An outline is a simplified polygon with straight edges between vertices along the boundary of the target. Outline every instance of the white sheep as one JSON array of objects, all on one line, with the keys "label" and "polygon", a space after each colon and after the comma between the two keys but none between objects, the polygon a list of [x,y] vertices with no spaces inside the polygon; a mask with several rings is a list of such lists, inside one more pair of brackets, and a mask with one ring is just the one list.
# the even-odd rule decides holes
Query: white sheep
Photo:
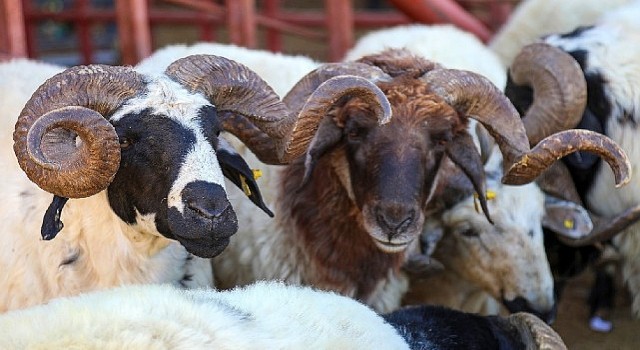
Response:
[{"label": "white sheep", "polygon": [[[213,285],[209,261],[195,256],[211,257],[224,248],[237,227],[237,218],[227,198],[223,174],[232,177],[244,176],[251,191],[250,198],[267,212],[250,169],[217,133],[223,129],[240,135],[243,131],[235,125],[220,125],[227,117],[216,114],[216,107],[248,116],[244,125],[252,125],[252,117],[280,118],[289,113],[274,92],[250,70],[234,62],[212,56],[197,56],[175,63],[165,75],[145,76],[129,68],[94,65],[67,69],[26,60],[18,60],[0,64],[1,147],[0,166],[2,205],[0,209],[0,236],[3,242],[0,253],[0,311],[26,307],[57,297],[132,283],[172,283],[189,287]],[[231,84],[240,95],[211,96]],[[191,89],[188,83],[196,78],[201,86]],[[14,150],[9,142],[15,125]],[[249,136],[240,136],[245,142],[255,145]],[[194,70],[195,64],[206,71]],[[93,157],[85,156],[88,148]]]},{"label": "white sheep", "polygon": [[[487,177],[487,190],[491,198],[488,205],[494,224],[489,223],[479,209],[476,197],[469,196],[437,216],[432,216],[425,228],[442,236],[433,250],[432,257],[442,265],[442,270],[423,275],[412,276],[409,291],[404,299],[404,304],[428,304],[441,305],[469,312],[487,314],[497,314],[502,310],[501,303],[511,312],[527,311],[537,315],[549,323],[555,318],[554,283],[545,251],[542,228],[545,215],[545,197],[537,185],[508,186],[501,183],[502,169],[502,156],[495,148],[485,165]],[[562,216],[548,215],[549,219],[571,220],[576,230],[588,217],[583,209],[577,207],[571,211],[565,210]],[[571,203],[557,201],[550,210],[572,208]]]},{"label": "white sheep", "polygon": [[490,50],[475,36],[452,25],[433,25],[414,24],[387,28],[370,32],[359,39],[354,46],[346,54],[344,60],[349,61],[355,60],[363,56],[379,52],[388,48],[405,48],[418,55],[440,63],[449,68],[469,70],[485,76],[496,86],[501,89],[505,88],[506,78],[506,72],[505,67],[494,53]]},{"label": "white sheep", "polygon": [[0,349],[62,349],[79,348],[122,349],[297,349],[384,349],[395,350],[410,349],[398,332],[371,309],[353,300],[333,293],[316,291],[310,288],[286,286],[280,282],[255,283],[245,288],[221,292],[204,289],[182,290],[169,285],[132,285],[70,297],[51,300],[48,304],[21,310],[15,310],[0,315]]},{"label": "white sheep", "polygon": [[635,0],[563,0],[559,1],[553,0],[526,0],[520,2],[507,21],[492,38],[489,46],[498,56],[504,66],[509,66],[513,60],[523,47],[536,41],[540,38],[548,34],[568,32],[579,26],[593,25],[601,15],[606,12],[629,3]]}]

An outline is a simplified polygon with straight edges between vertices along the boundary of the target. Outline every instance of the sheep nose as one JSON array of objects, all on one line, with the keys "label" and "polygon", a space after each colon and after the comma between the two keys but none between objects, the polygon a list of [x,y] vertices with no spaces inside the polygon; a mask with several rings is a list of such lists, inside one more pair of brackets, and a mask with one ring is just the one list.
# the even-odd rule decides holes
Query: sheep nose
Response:
[{"label": "sheep nose", "polygon": [[189,183],[182,192],[182,199],[188,209],[194,214],[208,220],[214,220],[220,218],[230,206],[226,196],[226,193],[220,185],[212,183],[197,181],[198,182]]},{"label": "sheep nose", "polygon": [[387,230],[387,234],[389,239],[406,231],[413,222],[415,218],[415,210],[413,209],[398,205],[393,205],[384,207],[380,206],[376,209],[376,220],[381,227]]}]

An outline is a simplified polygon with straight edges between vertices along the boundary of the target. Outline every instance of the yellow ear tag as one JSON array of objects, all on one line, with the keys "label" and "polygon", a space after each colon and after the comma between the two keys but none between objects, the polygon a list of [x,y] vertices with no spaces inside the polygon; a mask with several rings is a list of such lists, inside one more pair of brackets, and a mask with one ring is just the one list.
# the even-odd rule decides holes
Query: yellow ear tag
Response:
[{"label": "yellow ear tag", "polygon": [[[247,196],[251,196],[252,193],[247,183],[246,184],[246,179],[243,175],[239,175],[240,177],[241,185],[242,189]],[[252,174],[255,181],[261,177],[262,177],[262,171],[259,169],[252,169]]]},{"label": "yellow ear tag", "polygon": [[564,227],[568,229],[573,229],[574,227],[574,221],[570,219],[565,219],[563,223],[564,223]]},{"label": "yellow ear tag", "polygon": [[[477,192],[474,192],[474,196],[473,194],[474,200],[474,208],[477,213],[480,213],[479,203],[478,202],[479,196]],[[488,189],[485,196],[486,200],[491,200],[495,199],[497,195],[495,191],[489,190]]]},{"label": "yellow ear tag", "polygon": [[251,196],[251,192],[252,193],[247,183],[246,184],[246,179],[243,175],[239,175],[242,189],[247,196]]}]

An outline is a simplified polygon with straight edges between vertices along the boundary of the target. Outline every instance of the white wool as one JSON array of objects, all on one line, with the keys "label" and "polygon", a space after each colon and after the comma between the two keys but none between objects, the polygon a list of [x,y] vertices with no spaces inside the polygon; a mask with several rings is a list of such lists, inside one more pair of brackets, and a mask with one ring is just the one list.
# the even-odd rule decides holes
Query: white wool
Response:
[{"label": "white wool", "polygon": [[513,12],[508,20],[493,37],[489,45],[492,50],[498,55],[505,66],[509,66],[513,60],[523,47],[538,40],[547,34],[568,32],[580,26],[593,25],[602,14],[610,10],[620,7],[635,0],[527,0],[521,2]]},{"label": "white wool", "polygon": [[0,348],[58,349],[81,348],[124,349],[271,349],[408,349],[407,345],[394,328],[369,308],[353,300],[332,293],[316,291],[309,288],[286,286],[280,283],[255,283],[245,288],[222,292],[207,290],[182,290],[166,285],[129,286],[67,298],[54,299],[48,304],[0,315]]},{"label": "white wool", "polygon": [[474,35],[451,25],[429,25],[415,24],[393,27],[369,32],[357,41],[353,48],[348,51],[344,60],[355,60],[365,55],[377,53],[388,48],[405,48],[418,55],[442,64],[447,68],[469,70],[485,76],[500,89],[504,89],[506,82],[506,70],[496,55],[490,50]]}]

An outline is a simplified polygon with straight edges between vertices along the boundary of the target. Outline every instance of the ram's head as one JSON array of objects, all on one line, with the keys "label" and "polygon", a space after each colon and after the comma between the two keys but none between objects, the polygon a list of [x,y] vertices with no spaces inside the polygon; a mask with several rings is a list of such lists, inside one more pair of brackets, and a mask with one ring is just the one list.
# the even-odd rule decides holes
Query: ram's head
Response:
[{"label": "ram's head", "polygon": [[[389,50],[380,54],[365,57],[356,62],[328,64],[317,69],[301,80],[283,100],[292,111],[303,111],[284,150],[283,160],[295,159],[285,151],[301,147],[296,143],[309,144],[304,161],[306,169],[302,187],[313,178],[316,166],[333,167],[344,188],[360,211],[355,217],[369,233],[379,248],[388,252],[400,252],[420,234],[424,220],[424,211],[435,189],[443,159],[448,157],[471,181],[486,215],[490,219],[484,195],[485,189],[482,159],[467,129],[468,118],[473,118],[485,127],[498,144],[504,156],[505,182],[519,184],[530,182],[562,155],[584,148],[594,149],[607,158],[619,173],[619,182],[627,181],[625,163],[614,155],[615,150],[593,146],[611,143],[598,135],[591,133],[565,132],[547,137],[540,146],[530,150],[527,135],[517,112],[504,95],[484,77],[467,71],[447,69],[402,50]],[[361,76],[376,84],[371,93],[383,94],[390,106],[392,118],[385,118],[379,104],[371,104],[371,98],[363,98],[361,94],[344,94],[340,99],[319,97],[317,92],[342,80],[356,80]],[[553,85],[554,76],[544,76],[544,83]],[[558,90],[546,91],[552,94]],[[296,156],[302,152],[292,152]]]}]

